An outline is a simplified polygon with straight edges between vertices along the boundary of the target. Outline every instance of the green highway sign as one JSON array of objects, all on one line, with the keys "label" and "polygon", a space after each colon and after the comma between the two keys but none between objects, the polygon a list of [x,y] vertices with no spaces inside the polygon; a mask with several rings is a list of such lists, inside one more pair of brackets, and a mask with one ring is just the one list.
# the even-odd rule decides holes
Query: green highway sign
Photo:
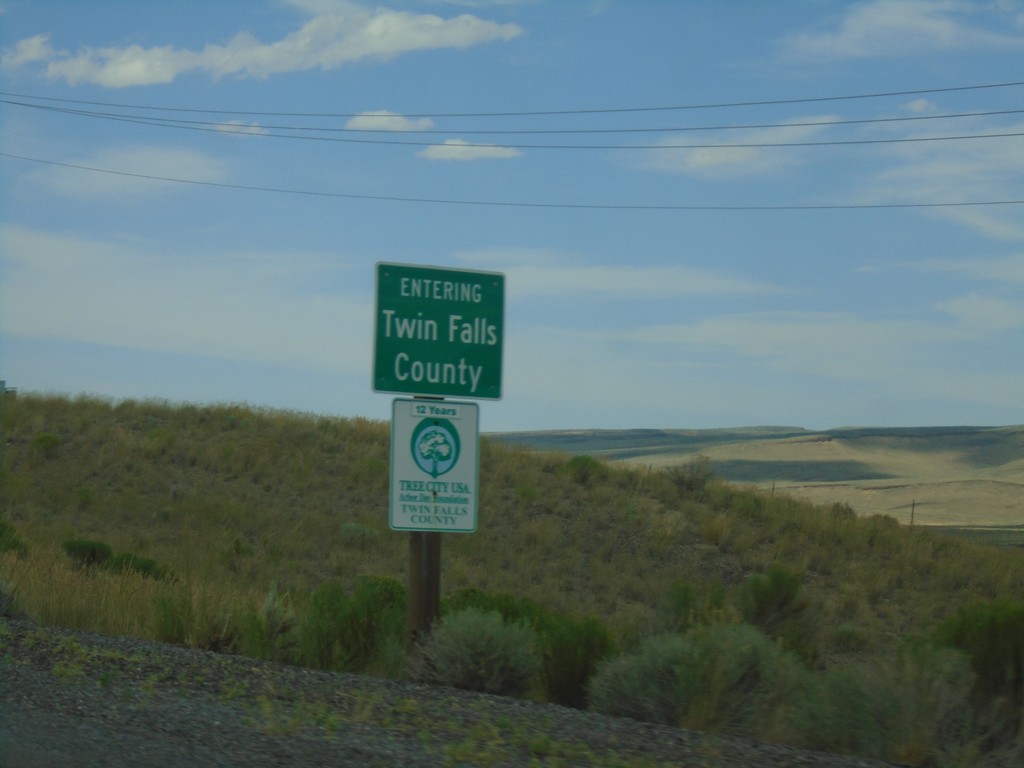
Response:
[{"label": "green highway sign", "polygon": [[386,263],[377,263],[373,387],[375,391],[438,397],[501,399],[504,307],[504,274]]}]

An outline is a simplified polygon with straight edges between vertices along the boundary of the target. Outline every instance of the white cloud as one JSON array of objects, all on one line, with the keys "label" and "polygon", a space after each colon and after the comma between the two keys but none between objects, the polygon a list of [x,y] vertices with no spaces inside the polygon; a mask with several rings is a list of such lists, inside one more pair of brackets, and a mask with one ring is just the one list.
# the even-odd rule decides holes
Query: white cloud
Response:
[{"label": "white cloud", "polygon": [[252,135],[265,135],[269,132],[257,123],[246,122],[238,120],[234,120],[218,124],[216,130],[231,135],[239,135],[243,136]]},{"label": "white cloud", "polygon": [[84,199],[113,198],[121,201],[141,197],[150,198],[165,191],[172,186],[174,182],[159,182],[160,178],[186,179],[201,182],[223,182],[227,176],[227,168],[224,162],[215,156],[189,149],[144,146],[97,150],[92,156],[67,161],[71,165],[102,169],[111,173],[101,173],[68,167],[48,166],[32,174],[31,178],[55,193]]},{"label": "white cloud", "polygon": [[310,15],[315,16],[331,13],[340,13],[359,9],[359,3],[354,0],[281,0],[286,4],[302,10]]},{"label": "white cloud", "polygon": [[180,73],[198,68],[195,54],[168,46],[163,46],[145,49],[135,44],[125,48],[86,48],[76,56],[60,56],[49,61],[45,69],[45,75],[52,79],[65,79],[69,84],[92,83],[113,88],[140,85],[162,84],[171,83]]},{"label": "white cloud", "polygon": [[[796,143],[814,140],[815,136],[829,129],[827,125],[799,125],[781,124],[777,127],[758,129],[740,129],[716,132],[715,141],[706,141],[695,137],[699,134],[686,134],[686,139],[674,137],[661,141],[666,145],[693,144],[709,145],[691,149],[667,147],[650,151],[639,161],[642,168],[703,177],[737,177],[768,173],[793,163],[806,162],[801,155],[786,147],[768,147],[755,145]],[[826,123],[839,119],[833,115],[819,115],[791,120],[790,123]],[[745,145],[741,146],[721,146],[717,145]]]},{"label": "white cloud", "polygon": [[772,293],[779,290],[767,285],[705,270],[675,266],[635,266],[627,267],[605,266],[559,267],[520,266],[506,269],[508,284],[520,296],[543,297],[570,296],[576,298],[634,298],[647,299],[689,296],[731,296]]},{"label": "white cloud", "polygon": [[1024,327],[1024,301],[1019,300],[1015,301],[1002,298],[971,293],[939,304],[940,309],[955,316],[960,323],[966,327],[984,330],[1006,330]]},{"label": "white cloud", "polygon": [[[1012,28],[1013,9],[990,3],[974,3],[957,0],[874,0],[867,2],[845,5],[843,15],[834,31],[799,34],[782,41],[791,54],[801,57],[830,60],[889,56],[906,57],[920,54],[967,49],[1001,48],[1006,49],[1024,48],[1024,37],[1004,31]],[[979,24],[988,21],[1000,31],[988,30]],[[972,15],[979,23],[972,25]]]},{"label": "white cloud", "polygon": [[382,110],[381,111],[365,112],[353,117],[346,123],[345,127],[350,130],[403,132],[410,131],[420,131],[430,129],[434,123],[430,118],[409,118],[393,112]]},{"label": "white cloud", "polygon": [[[880,157],[885,163],[884,169],[869,175],[856,199],[863,203],[971,203],[1021,199],[1020,180],[1024,174],[1024,144],[1015,138],[993,138],[989,139],[941,141],[926,140],[890,145]],[[929,214],[954,220],[991,238],[1011,241],[1024,239],[1024,226],[1018,205],[973,206],[933,209]],[[959,132],[967,134],[1018,134],[1024,131],[1024,123],[999,123],[973,119],[966,124],[958,124]],[[927,139],[948,134],[948,129],[931,128],[927,131],[899,134],[905,138]]]},{"label": "white cloud", "polygon": [[[495,7],[536,5],[543,0],[443,0],[450,5],[468,7],[477,9]],[[595,4],[599,7],[604,4],[607,0],[600,0]]]},{"label": "white cloud", "polygon": [[[370,355],[373,309],[367,298],[306,291],[303,284],[316,283],[347,268],[334,256],[298,253],[216,253],[216,259],[202,253],[164,253],[114,241],[92,240],[19,228],[6,228],[2,231],[4,280],[0,320],[5,333],[146,350],[269,363],[299,364],[324,369],[364,371]],[[324,328],[351,328],[351,334],[323,333]]]},{"label": "white cloud", "polygon": [[908,111],[914,114],[920,114],[931,113],[937,111],[937,108],[935,104],[927,99],[923,98],[917,98],[904,105],[904,108]]},{"label": "white cloud", "polygon": [[58,54],[49,44],[49,35],[37,35],[18,42],[13,49],[5,50],[0,57],[0,68],[7,70],[12,70],[29,63],[45,60]]},{"label": "white cloud", "polygon": [[46,77],[66,80],[69,84],[90,83],[112,88],[167,83],[187,72],[204,72],[217,77],[236,75],[264,78],[281,73],[319,68],[327,70],[364,59],[386,60],[409,52],[448,48],[464,48],[488,42],[514,39],[523,32],[516,24],[501,24],[466,14],[447,19],[432,14],[415,14],[381,7],[373,9],[342,2],[331,11],[315,16],[294,32],[274,42],[264,43],[246,31],[239,33],[224,45],[210,43],[201,50],[180,49],[169,45],[146,48],[141,46],[84,48],[74,54],[54,51],[44,35],[20,41],[12,50],[3,52],[6,69],[44,61]]},{"label": "white cloud", "polygon": [[915,269],[932,272],[952,272],[961,274],[970,279],[992,281],[1013,285],[1024,286],[1024,252],[1000,258],[989,259],[981,258],[974,258],[961,260],[933,259],[914,262],[911,266]]},{"label": "white cloud", "polygon": [[841,313],[797,312],[793,311],[716,316],[693,324],[640,327],[621,333],[620,339],[635,344],[663,345],[669,347],[723,349],[746,358],[760,359],[773,367],[791,372],[850,380],[877,379],[910,362],[915,356],[914,351],[924,345],[949,342],[958,337],[947,328],[916,323],[872,321]]},{"label": "white cloud", "polygon": [[484,159],[501,159],[518,157],[523,154],[518,149],[484,144],[474,144],[461,139],[450,139],[439,145],[429,146],[416,153],[418,157],[431,160],[443,160],[464,161]]},{"label": "white cloud", "polygon": [[464,265],[490,270],[504,270],[516,266],[574,265],[581,266],[583,261],[576,255],[555,249],[543,248],[521,248],[512,248],[476,249],[471,251],[460,251],[453,255]]},{"label": "white cloud", "polygon": [[783,290],[774,286],[744,279],[724,273],[683,266],[650,266],[646,265],[612,266],[587,264],[581,259],[555,251],[540,249],[510,249],[502,250],[462,252],[455,255],[462,263],[503,272],[506,276],[508,290],[518,298],[557,297],[580,299],[650,299],[689,296],[740,296],[777,293]]},{"label": "white cloud", "polygon": [[564,424],[576,412],[587,414],[585,424],[593,428],[596,412],[610,421],[634,426],[642,419],[662,427],[681,417],[721,425],[726,418],[732,423],[821,423],[825,426],[870,422],[884,412],[891,418],[906,420],[913,404],[931,400],[983,407],[1019,408],[1023,383],[1019,374],[967,370],[959,362],[960,344],[972,344],[976,334],[920,323],[869,320],[845,313],[775,312],[715,316],[692,324],[638,326],[630,329],[571,329],[561,325],[523,327],[510,341],[507,359],[509,385],[530,403],[561,403],[544,419]]}]

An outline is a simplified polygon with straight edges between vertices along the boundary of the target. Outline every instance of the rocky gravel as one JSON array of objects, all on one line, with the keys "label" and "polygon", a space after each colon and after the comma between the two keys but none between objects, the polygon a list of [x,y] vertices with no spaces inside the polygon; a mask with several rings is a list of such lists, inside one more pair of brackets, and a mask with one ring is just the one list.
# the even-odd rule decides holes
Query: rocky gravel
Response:
[{"label": "rocky gravel", "polygon": [[40,626],[27,622],[0,618],[0,765],[4,768],[153,766],[191,768],[211,766],[404,766],[699,766],[703,768],[773,768],[785,766],[823,766],[829,768],[879,768],[886,764],[854,757],[803,751],[794,748],[595,715],[561,707],[438,687],[344,674],[326,673],[138,640]]}]

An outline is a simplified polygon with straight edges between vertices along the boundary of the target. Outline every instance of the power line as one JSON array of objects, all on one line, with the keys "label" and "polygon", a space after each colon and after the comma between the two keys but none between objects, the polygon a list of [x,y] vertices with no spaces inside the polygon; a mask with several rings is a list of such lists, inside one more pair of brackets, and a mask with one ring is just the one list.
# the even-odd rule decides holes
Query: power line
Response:
[{"label": "power line", "polygon": [[[436,134],[485,135],[596,134],[663,133],[767,129],[781,129],[801,127],[826,127],[873,124],[884,124],[1012,115],[1024,113],[1024,109],[999,110],[876,118],[832,119],[763,123],[617,128],[510,129],[475,129],[453,128],[447,129],[322,127],[268,124],[257,126],[263,130],[276,130],[363,134],[399,134],[429,135]],[[172,127],[207,126],[228,133],[233,129],[245,133],[244,126],[229,122],[191,120],[54,107],[0,98],[0,103],[28,108],[86,117],[111,119]]]},{"label": "power line", "polygon": [[973,207],[1023,205],[1024,199],[985,201],[928,203],[823,204],[721,205],[659,204],[604,204],[528,202],[358,194],[236,184],[195,180],[120,171],[0,152],[0,156],[54,166],[148,180],[245,191],[384,202],[471,206],[547,209],[573,209],[586,210],[728,212],[838,210],[916,209]]},{"label": "power line", "polygon": [[[1008,82],[909,90],[829,96],[660,106],[562,109],[554,110],[480,112],[418,113],[405,113],[403,116],[416,118],[546,116],[656,112],[767,106],[896,97],[993,89],[1024,86],[1024,81]],[[326,117],[344,117],[349,118],[373,113],[256,111],[252,110],[221,110],[169,107],[64,99],[6,92],[0,92],[3,96],[96,106],[214,114],[259,116]]]},{"label": "power line", "polygon": [[[875,139],[858,139],[807,141],[720,142],[677,144],[582,144],[492,143],[471,145],[497,149],[533,149],[556,150],[586,149],[597,150],[729,149],[734,148],[783,148],[890,144],[1023,137],[1024,132],[1011,132]],[[265,130],[253,130],[258,126],[239,126],[229,123],[210,123],[199,121],[169,120],[137,116],[100,113],[34,105],[19,105],[50,111],[122,122],[185,130],[296,140],[364,144],[427,147],[448,147],[452,145],[445,142],[405,139],[381,139],[272,133]],[[779,128],[793,127],[792,124],[778,124],[767,127]],[[307,129],[285,128],[289,130],[315,130],[326,131],[332,129]],[[1002,113],[1018,113],[1024,110],[1008,110]],[[458,131],[445,131],[450,134]]]}]

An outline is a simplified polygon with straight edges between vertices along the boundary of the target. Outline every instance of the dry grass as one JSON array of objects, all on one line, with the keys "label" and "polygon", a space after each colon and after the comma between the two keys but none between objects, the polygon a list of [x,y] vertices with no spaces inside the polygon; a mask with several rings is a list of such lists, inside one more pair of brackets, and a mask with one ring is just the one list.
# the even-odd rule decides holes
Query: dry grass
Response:
[{"label": "dry grass", "polygon": [[[11,522],[31,553],[26,560],[7,553],[0,562],[0,579],[13,584],[25,609],[47,622],[153,637],[158,597],[189,604],[197,636],[210,631],[227,615],[258,603],[274,586],[301,611],[309,595],[325,582],[371,574],[406,580],[408,537],[387,527],[387,424],[226,406],[207,407],[24,396],[5,404],[2,420],[6,444],[0,513]],[[823,659],[849,654],[851,624],[865,638],[854,650],[884,652],[902,634],[923,631],[966,601],[1024,593],[1024,564],[1020,551],[990,548],[896,525],[892,520],[856,519],[787,495],[751,491],[713,481],[698,488],[682,487],[670,473],[643,466],[593,466],[556,454],[535,454],[485,438],[481,452],[481,500],[478,532],[444,538],[442,591],[469,588],[514,593],[570,615],[599,615],[626,645],[655,626],[661,599],[678,582],[735,591],[751,575],[779,562],[805,574],[805,592],[817,611]],[[59,549],[71,537],[99,539],[115,550],[155,559],[178,577],[162,583],[131,575],[75,572]],[[793,450],[808,455],[819,448],[792,441]]]},{"label": "dry grass", "polygon": [[5,580],[14,586],[19,604],[30,609],[31,614],[43,623],[115,635],[151,637],[152,611],[155,599],[162,586],[156,582],[124,574],[113,574],[101,571],[86,573],[75,569],[61,552],[41,549],[28,558],[20,558],[10,553],[0,556],[0,572]]}]

